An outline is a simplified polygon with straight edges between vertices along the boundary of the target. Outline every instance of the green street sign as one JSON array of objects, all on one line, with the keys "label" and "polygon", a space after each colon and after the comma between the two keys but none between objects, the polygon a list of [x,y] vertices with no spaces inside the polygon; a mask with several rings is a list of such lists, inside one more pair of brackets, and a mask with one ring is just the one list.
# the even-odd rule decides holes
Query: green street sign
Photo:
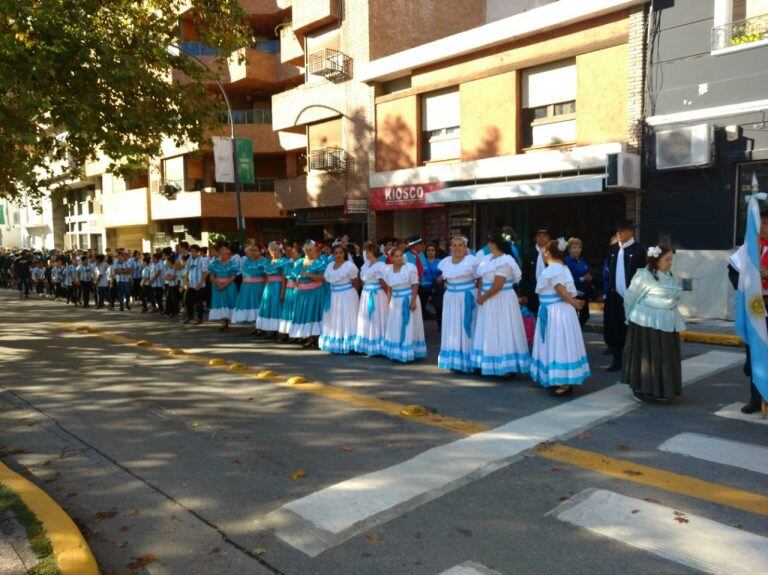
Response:
[{"label": "green street sign", "polygon": [[239,182],[247,184],[251,184],[255,183],[254,166],[253,145],[251,139],[243,139],[237,138],[236,143],[237,165]]},{"label": "green street sign", "polygon": [[0,225],[5,225],[6,221],[5,220],[5,206],[1,204],[0,205]]}]

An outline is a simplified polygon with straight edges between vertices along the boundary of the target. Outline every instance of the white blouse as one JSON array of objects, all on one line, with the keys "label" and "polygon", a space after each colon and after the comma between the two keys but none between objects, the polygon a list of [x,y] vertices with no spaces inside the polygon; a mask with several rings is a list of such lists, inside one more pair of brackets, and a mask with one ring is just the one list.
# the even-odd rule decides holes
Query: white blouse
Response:
[{"label": "white blouse", "polygon": [[483,259],[478,266],[476,272],[476,277],[481,277],[484,282],[493,282],[496,276],[501,276],[507,279],[512,279],[513,283],[518,283],[523,275],[517,263],[511,255],[504,254],[495,258],[492,257]]},{"label": "white blouse", "polygon": [[418,271],[415,265],[408,263],[404,263],[399,272],[395,272],[393,265],[387,265],[384,270],[383,278],[387,285],[394,288],[415,285],[419,285]]},{"label": "white blouse", "polygon": [[345,261],[338,269],[334,269],[335,262],[330,263],[326,268],[324,274],[325,280],[331,284],[346,284],[358,277],[359,272],[355,264],[348,261]]},{"label": "white blouse", "polygon": [[442,273],[442,277],[449,282],[459,282],[467,280],[474,280],[476,271],[478,265],[478,261],[476,257],[471,255],[467,255],[458,263],[454,264],[450,256],[443,259],[439,262],[438,267]]},{"label": "white blouse", "polygon": [[568,267],[560,263],[553,263],[544,269],[537,282],[536,293],[541,294],[552,294],[556,293],[555,285],[563,285],[571,296],[576,296],[577,292],[572,275]]},{"label": "white blouse", "polygon": [[386,266],[386,263],[378,261],[372,264],[367,260],[363,265],[360,271],[360,277],[365,282],[377,282],[383,278]]}]

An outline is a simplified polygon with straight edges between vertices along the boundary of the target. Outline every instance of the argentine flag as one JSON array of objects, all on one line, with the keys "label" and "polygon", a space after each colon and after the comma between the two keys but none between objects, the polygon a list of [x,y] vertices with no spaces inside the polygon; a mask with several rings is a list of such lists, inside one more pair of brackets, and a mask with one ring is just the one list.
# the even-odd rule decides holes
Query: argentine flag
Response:
[{"label": "argentine flag", "polygon": [[746,234],[744,244],[735,255],[734,259],[739,271],[739,279],[735,310],[735,329],[737,334],[750,348],[751,365],[753,382],[763,398],[768,398],[768,328],[766,324],[766,311],[763,298],[760,270],[760,247],[758,238],[761,217],[757,199],[765,199],[767,194],[755,194],[749,199]]}]

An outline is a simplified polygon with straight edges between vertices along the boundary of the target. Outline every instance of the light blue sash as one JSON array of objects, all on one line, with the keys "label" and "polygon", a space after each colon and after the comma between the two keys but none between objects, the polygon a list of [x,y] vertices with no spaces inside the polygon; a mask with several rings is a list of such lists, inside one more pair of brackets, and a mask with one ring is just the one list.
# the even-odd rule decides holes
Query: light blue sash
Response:
[{"label": "light blue sash", "polygon": [[410,297],[412,294],[411,288],[392,289],[392,299],[402,299],[402,318],[400,340],[402,344],[405,340],[407,326],[410,320]]},{"label": "light blue sash", "polygon": [[476,285],[474,280],[467,280],[469,281],[455,282],[448,282],[447,291],[453,293],[464,293],[464,307],[463,324],[466,335],[471,338],[473,313],[476,303],[473,295],[473,291]]},{"label": "light blue sash", "polygon": [[[507,279],[504,283],[500,291],[509,291],[514,289],[514,283],[512,279]],[[482,282],[483,293],[484,293],[491,289],[495,282]]]},{"label": "light blue sash", "polygon": [[381,285],[377,282],[365,282],[362,290],[368,294],[367,309],[368,317],[371,318],[373,317],[375,310],[375,298],[378,293]]},{"label": "light blue sash", "polygon": [[538,320],[540,325],[541,331],[542,343],[546,338],[546,333],[548,321],[548,315],[547,308],[551,305],[562,301],[560,294],[544,294],[539,296],[540,307],[538,313]]},{"label": "light blue sash", "polygon": [[350,283],[346,284],[329,284],[329,289],[326,290],[325,298],[324,303],[324,310],[327,311],[330,309],[331,303],[331,292],[337,292],[335,293],[347,291],[353,289],[353,285]]}]

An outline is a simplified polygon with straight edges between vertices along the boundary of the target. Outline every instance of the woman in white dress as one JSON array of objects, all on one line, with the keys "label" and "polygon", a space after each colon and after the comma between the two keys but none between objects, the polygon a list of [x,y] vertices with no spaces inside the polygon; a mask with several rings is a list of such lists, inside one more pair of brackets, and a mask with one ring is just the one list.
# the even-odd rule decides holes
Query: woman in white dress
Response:
[{"label": "woman in white dress", "polygon": [[355,264],[347,260],[347,253],[344,247],[339,244],[333,248],[333,260],[326,268],[324,274],[325,281],[328,282],[325,306],[323,317],[321,335],[319,339],[319,349],[337,354],[347,354],[352,351],[357,332],[357,314],[359,306],[359,297],[356,289],[359,284],[359,271]]},{"label": "woman in white dress", "polygon": [[504,376],[509,374],[529,372],[531,361],[521,312],[514,286],[523,276],[516,261],[510,254],[510,244],[500,235],[493,235],[488,242],[489,255],[478,264],[477,275],[482,280],[477,299],[478,311],[472,346],[472,369],[479,369],[482,375]]},{"label": "woman in white dress", "polygon": [[357,335],[352,349],[356,352],[370,356],[384,355],[383,339],[387,322],[389,303],[385,289],[386,285],[383,276],[386,266],[384,262],[379,261],[379,246],[374,242],[369,242],[365,247],[365,262],[360,271],[360,275],[363,285],[357,319]]},{"label": "woman in white dress", "polygon": [[388,314],[383,344],[385,356],[394,361],[407,362],[427,356],[427,352],[421,307],[418,295],[419,284],[418,271],[415,265],[407,262],[402,248],[397,248],[391,254],[392,264],[385,267],[383,278],[387,286],[387,290],[390,297]]},{"label": "woman in white dress", "polygon": [[553,388],[553,393],[560,398],[572,395],[574,385],[579,385],[591,375],[577,313],[585,303],[581,300],[576,299],[577,292],[571,272],[564,263],[564,253],[568,244],[561,238],[547,243],[541,254],[547,266],[537,282],[536,291],[539,295],[540,305],[535,333],[530,374],[532,379],[544,387]]},{"label": "woman in white dress", "polygon": [[438,265],[446,286],[443,302],[441,330],[441,344],[438,360],[438,368],[466,372],[472,371],[472,337],[476,316],[476,289],[477,283],[475,274],[479,260],[468,253],[466,238],[454,237],[451,242],[451,257],[444,258]]}]

